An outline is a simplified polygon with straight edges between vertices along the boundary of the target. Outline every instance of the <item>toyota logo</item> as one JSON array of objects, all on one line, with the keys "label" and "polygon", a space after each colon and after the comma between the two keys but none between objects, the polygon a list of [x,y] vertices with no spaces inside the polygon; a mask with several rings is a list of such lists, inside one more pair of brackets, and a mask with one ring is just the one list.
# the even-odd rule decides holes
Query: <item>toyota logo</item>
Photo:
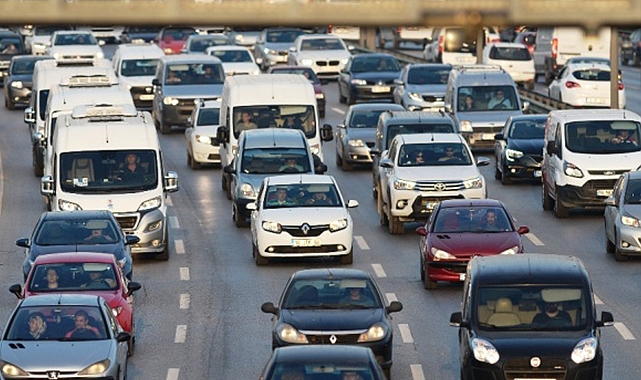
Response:
[{"label": "toyota logo", "polygon": [[541,359],[538,357],[532,357],[530,360],[530,365],[534,368],[538,368],[541,364]]},{"label": "toyota logo", "polygon": [[308,223],[304,223],[300,228],[303,234],[306,235],[308,234],[311,228]]},{"label": "toyota logo", "polygon": [[438,183],[434,185],[434,190],[439,191],[445,191],[446,189],[446,185],[443,183]]},{"label": "toyota logo", "polygon": [[47,371],[47,379],[54,380],[60,379],[59,378],[60,372],[58,371]]}]

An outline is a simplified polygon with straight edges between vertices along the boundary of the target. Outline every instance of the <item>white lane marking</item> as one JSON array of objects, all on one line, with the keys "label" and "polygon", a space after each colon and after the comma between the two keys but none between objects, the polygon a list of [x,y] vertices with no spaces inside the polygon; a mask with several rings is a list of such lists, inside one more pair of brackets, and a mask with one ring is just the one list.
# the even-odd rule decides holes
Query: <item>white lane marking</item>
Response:
[{"label": "white lane marking", "polygon": [[186,339],[187,327],[187,325],[177,325],[176,329],[175,338],[175,343],[184,343]]},{"label": "white lane marking", "polygon": [[399,324],[398,326],[400,331],[403,342],[404,343],[412,344],[414,341],[408,324]]},{"label": "white lane marking", "polygon": [[173,206],[173,204],[172,200],[170,196],[167,196],[166,198],[166,202],[167,206]]},{"label": "white lane marking", "polygon": [[375,273],[378,278],[382,278],[386,277],[386,274],[381,264],[371,264],[372,267]]},{"label": "white lane marking", "polygon": [[166,380],[178,380],[179,376],[179,368],[169,368],[167,374]]},{"label": "white lane marking", "polygon": [[[4,187],[4,180],[0,181],[0,214],[1,216],[2,204]],[[0,178],[2,179],[6,178],[4,177],[2,160],[2,156],[0,153]]]},{"label": "white lane marking", "polygon": [[354,236],[354,239],[361,250],[370,250],[370,248],[369,246],[363,237],[364,236]]},{"label": "white lane marking", "polygon": [[538,246],[544,246],[545,244],[537,237],[532,233],[528,233],[524,235],[535,245]]},{"label": "white lane marking", "polygon": [[604,304],[602,300],[595,294],[594,297],[595,304],[599,305],[603,305]]},{"label": "white lane marking", "polygon": [[177,217],[175,216],[170,216],[169,219],[169,225],[172,229],[176,229],[180,228],[180,225]]},{"label": "white lane marking", "polygon": [[180,309],[189,309],[190,305],[190,294],[180,294]]},{"label": "white lane marking", "polygon": [[614,322],[614,326],[621,336],[622,336],[624,340],[637,340],[634,336],[630,331],[623,323],[619,322]]},{"label": "white lane marking", "polygon": [[174,242],[175,246],[175,250],[176,254],[185,254],[185,250],[184,243],[182,239],[176,239]]},{"label": "white lane marking", "polygon": [[184,281],[189,281],[190,279],[190,272],[189,267],[181,267],[179,268],[180,272],[180,279]]},{"label": "white lane marking", "polygon": [[413,364],[409,366],[412,374],[412,379],[415,380],[425,380],[425,377],[423,372],[422,365],[418,364]]},{"label": "white lane marking", "polygon": [[385,295],[387,299],[388,303],[390,303],[398,300],[395,294],[396,293],[385,293]]},{"label": "white lane marking", "polygon": [[337,113],[341,114],[345,114],[345,111],[341,109],[337,108],[333,108],[331,109]]}]

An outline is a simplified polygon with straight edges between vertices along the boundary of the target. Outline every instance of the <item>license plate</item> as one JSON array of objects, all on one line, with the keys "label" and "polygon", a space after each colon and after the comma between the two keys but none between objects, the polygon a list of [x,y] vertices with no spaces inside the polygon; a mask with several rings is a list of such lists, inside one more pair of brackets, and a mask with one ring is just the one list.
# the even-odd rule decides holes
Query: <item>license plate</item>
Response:
[{"label": "license plate", "polygon": [[147,101],[155,99],[153,94],[141,94],[139,97],[140,100]]},{"label": "license plate", "polygon": [[292,239],[292,247],[317,247],[321,245],[321,243],[320,239]]},{"label": "license plate", "polygon": [[459,277],[460,281],[465,281],[466,275],[465,273],[461,273],[460,275],[459,273]]},{"label": "license plate", "polygon": [[586,98],[586,103],[593,104],[604,104],[604,99],[600,98]]},{"label": "license plate", "polygon": [[597,196],[605,197],[609,197],[612,194],[613,190],[611,189],[607,189],[605,190],[597,190],[596,193]]},{"label": "license plate", "polygon": [[542,173],[541,174],[541,170],[535,170],[533,174],[535,178],[536,177],[541,177]]},{"label": "license plate", "polygon": [[494,140],[495,138],[495,134],[489,133],[483,133],[481,137],[482,140]]},{"label": "license plate", "polygon": [[371,92],[374,93],[379,93],[390,92],[391,88],[388,86],[373,86]]}]

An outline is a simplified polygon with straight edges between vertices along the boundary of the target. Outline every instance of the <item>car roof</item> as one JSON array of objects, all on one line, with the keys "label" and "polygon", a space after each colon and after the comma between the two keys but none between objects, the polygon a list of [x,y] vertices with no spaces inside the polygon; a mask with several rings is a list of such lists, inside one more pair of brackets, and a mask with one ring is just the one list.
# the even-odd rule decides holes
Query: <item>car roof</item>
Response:
[{"label": "car roof", "polygon": [[283,185],[298,184],[334,184],[335,182],[333,177],[329,175],[300,174],[300,175],[289,174],[287,175],[271,176],[267,178],[268,185],[273,186]]},{"label": "car roof", "polygon": [[72,211],[51,211],[43,213],[42,218],[46,220],[65,220],[88,219],[111,219],[112,217],[110,211],[104,210],[74,210]]},{"label": "car roof", "polygon": [[448,208],[471,207],[500,207],[505,208],[503,203],[501,201],[493,199],[448,199],[440,202],[440,208]]},{"label": "car roof", "polygon": [[244,149],[271,147],[286,147],[305,148],[305,137],[301,130],[274,128],[265,128],[263,129],[257,129],[242,131],[240,135],[244,135],[244,141],[243,145]]},{"label": "car roof", "polygon": [[521,115],[513,116],[510,118],[512,122],[519,121],[537,121],[546,120],[547,118],[547,114],[523,114],[525,115]]},{"label": "car roof", "polygon": [[49,60],[53,60],[53,56],[43,55],[21,55],[12,57],[13,62],[14,61],[32,61]]},{"label": "car roof", "polygon": [[197,108],[201,109],[210,108],[221,108],[221,105],[222,101],[220,100],[203,100],[197,104]]},{"label": "car roof", "polygon": [[392,103],[361,103],[355,104],[350,106],[348,112],[372,110],[386,110],[393,111],[396,113],[406,111],[400,104]]},{"label": "car roof", "polygon": [[83,263],[87,262],[94,263],[106,263],[116,264],[115,257],[111,254],[92,252],[62,252],[64,253],[47,254],[36,257],[33,266],[63,263]]},{"label": "car roof", "polygon": [[308,269],[300,270],[292,274],[291,278],[296,280],[307,279],[321,279],[325,278],[338,279],[370,279],[371,277],[368,272],[362,270],[349,268],[317,268],[315,269]]},{"label": "car roof", "polygon": [[302,345],[298,346],[292,346],[276,348],[273,353],[276,362],[298,362],[302,363],[317,362],[330,362],[334,364],[355,363],[361,363],[365,364],[370,362],[371,354],[371,349],[368,347],[344,345]]},{"label": "car roof", "polygon": [[460,135],[456,133],[422,133],[418,134],[400,134],[394,137],[395,139],[399,139],[402,144],[412,144],[419,143],[423,144],[436,143],[463,143],[464,141]]},{"label": "car roof", "polygon": [[391,58],[395,60],[397,59],[393,56],[393,55],[385,53],[369,53],[365,54],[360,54],[352,56],[352,60],[366,59],[371,58]]},{"label": "car roof", "polygon": [[216,46],[212,46],[207,48],[206,51],[245,51],[249,52],[250,51],[247,47],[243,46],[235,45],[220,45]]},{"label": "car roof", "polygon": [[335,35],[327,34],[303,34],[298,37],[298,38],[307,40],[312,39],[328,39],[326,38],[341,40],[341,38]]},{"label": "car roof", "polygon": [[58,293],[54,294],[33,295],[26,298],[21,302],[20,307],[43,306],[51,306],[55,305],[62,306],[98,306],[100,297],[96,295],[84,294],[75,294]]},{"label": "car roof", "polygon": [[549,115],[560,119],[565,123],[569,122],[582,121],[616,120],[627,120],[639,122],[641,123],[641,116],[630,110],[608,109],[575,109],[573,110],[556,110],[550,111]]},{"label": "car roof", "polygon": [[165,55],[156,43],[137,44],[131,43],[133,44],[122,44],[118,46],[117,50],[119,53],[121,58],[135,57],[138,58],[159,58]]},{"label": "car roof", "polygon": [[160,59],[168,64],[187,64],[194,63],[198,64],[203,63],[222,63],[218,58],[213,56],[201,54],[178,54],[176,55],[170,55],[162,56]]},{"label": "car roof", "polygon": [[77,30],[58,30],[53,33],[56,35],[76,35],[81,34],[85,35],[89,35],[93,34],[89,31]]},{"label": "car roof", "polygon": [[436,70],[438,70],[446,68],[452,68],[452,65],[448,64],[444,64],[426,63],[413,63],[408,65],[408,67],[410,70],[414,68],[428,68]]},{"label": "car roof", "polygon": [[527,49],[527,47],[525,44],[513,42],[497,42],[487,45],[490,47],[509,48],[520,48]]},{"label": "car roof", "polygon": [[383,119],[390,123],[393,122],[397,124],[411,122],[429,123],[430,122],[439,123],[447,122],[454,125],[453,120],[441,110],[425,111],[411,111],[401,110],[397,111],[393,110],[382,114]]}]

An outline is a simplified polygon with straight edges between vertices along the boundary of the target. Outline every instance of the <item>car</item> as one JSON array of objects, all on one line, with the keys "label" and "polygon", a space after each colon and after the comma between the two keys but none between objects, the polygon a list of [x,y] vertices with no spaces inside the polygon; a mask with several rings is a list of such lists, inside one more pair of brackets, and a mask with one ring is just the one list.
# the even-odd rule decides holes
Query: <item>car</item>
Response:
[{"label": "car", "polygon": [[186,41],[181,53],[186,54],[206,54],[206,49],[215,46],[219,46],[232,45],[231,40],[226,35],[222,34],[196,34],[194,35],[190,35]]},{"label": "car", "polygon": [[196,30],[192,27],[184,26],[169,26],[161,29],[158,33],[154,40],[166,55],[180,54],[189,36],[197,34]]},{"label": "car", "polygon": [[[81,294],[47,294],[28,297],[20,301],[12,313],[5,328],[0,345],[0,360],[3,364],[0,373],[3,379],[34,378],[56,378],[73,377],[87,379],[115,379],[122,380],[126,378],[128,354],[127,342],[131,339],[130,334],[124,331],[114,317],[114,312],[103,298],[95,295]],[[29,327],[31,322],[36,327],[32,331]]]},{"label": "car", "polygon": [[293,44],[296,38],[301,35],[305,34],[304,30],[297,28],[285,28],[279,27],[277,28],[267,28],[263,30],[257,40],[253,50],[256,61],[264,71],[279,64],[287,64],[289,49]]},{"label": "car", "polygon": [[206,49],[205,54],[213,56],[219,59],[222,63],[226,76],[237,75],[259,75],[261,71],[249,49],[243,46],[225,45],[220,46],[213,46]]},{"label": "car", "polygon": [[290,258],[327,257],[338,258],[341,264],[351,264],[353,260],[353,222],[348,209],[358,207],[358,201],[344,199],[334,178],[330,176],[309,174],[292,174],[264,178],[255,202],[248,203],[246,207],[251,212],[252,253],[257,265],[267,265],[272,258]]},{"label": "car", "polygon": [[420,45],[424,48],[427,43],[428,43],[432,36],[433,28],[429,27],[421,26],[399,26],[393,30],[393,48],[397,50],[400,48],[401,43],[405,42],[409,42],[414,43]]},{"label": "car", "polygon": [[10,110],[15,109],[17,105],[27,106],[30,104],[33,81],[33,73],[36,61],[53,58],[49,56],[21,55],[23,56],[14,56],[11,61],[7,75],[4,81],[4,93],[5,107]]},{"label": "car", "polygon": [[31,36],[26,36],[25,41],[26,49],[34,55],[44,55],[48,46],[50,46],[50,40],[51,36],[55,31],[60,30],[73,30],[72,26],[56,25],[35,25],[33,28],[33,32]]},{"label": "car", "polygon": [[[125,235],[111,212],[107,211],[75,210],[77,211],[44,212],[36,224],[30,238],[19,238],[16,242],[17,246],[25,248],[25,259],[23,265],[23,274],[26,279],[36,258],[41,255],[54,254],[72,251],[88,251],[102,253],[109,253],[113,255],[129,280],[133,278],[133,264],[129,246],[139,242],[139,238],[133,235]],[[102,229],[102,236],[94,236],[92,231]]]},{"label": "car", "polygon": [[129,89],[135,105],[140,110],[151,111],[154,97],[152,83],[152,81],[155,75],[159,59],[165,55],[156,44],[150,43],[137,43],[135,44],[122,44],[118,46],[112,58],[114,70],[120,82],[126,85]]},{"label": "car", "polygon": [[359,26],[339,26],[330,24],[327,28],[327,34],[335,35],[345,41],[360,42],[361,31]]},{"label": "car", "polygon": [[97,295],[105,299],[114,312],[117,320],[122,328],[131,335],[131,339],[128,343],[129,355],[133,355],[135,342],[134,313],[134,301],[132,294],[141,288],[141,283],[126,280],[122,271],[115,259],[110,256],[97,253],[74,252],[52,255],[44,255],[37,257],[23,287],[19,284],[12,285],[9,289],[19,299],[27,298],[41,294],[61,293],[88,294]]},{"label": "car", "polygon": [[442,201],[436,206],[430,218],[426,224],[417,228],[416,233],[421,236],[419,245],[420,263],[420,276],[425,288],[430,290],[438,288],[438,281],[455,282],[460,282],[464,280],[468,262],[475,256],[504,255],[518,254],[524,252],[521,235],[529,233],[529,228],[525,226],[515,227],[513,218],[503,203],[497,200],[489,199],[451,199]]},{"label": "car", "polygon": [[8,71],[11,60],[14,56],[25,54],[25,49],[22,38],[19,34],[9,30],[0,29],[0,83],[3,83],[8,75]]},{"label": "car", "polygon": [[315,345],[311,346],[295,346],[276,348],[264,368],[260,377],[261,380],[324,379],[331,375],[331,378],[357,380],[361,379],[372,380],[386,380],[386,376],[378,364],[371,350],[367,348],[341,345]]},{"label": "car", "polygon": [[534,31],[524,31],[517,33],[516,36],[515,35],[513,42],[522,44],[526,45],[530,54],[532,55],[534,50],[536,38],[536,32]]},{"label": "car", "polygon": [[454,198],[473,199],[487,199],[487,185],[477,166],[489,166],[489,159],[481,156],[475,161],[469,146],[461,135],[454,133],[426,133],[424,134],[403,134],[395,136],[389,147],[389,153],[379,160],[380,171],[378,189],[378,211],[380,225],[388,226],[390,234],[402,234],[404,230],[404,223],[427,220],[434,209],[441,201]]},{"label": "car", "polygon": [[614,253],[616,261],[624,261],[631,257],[637,256],[641,254],[641,233],[639,227],[639,221],[641,218],[641,171],[635,170],[623,174],[616,182],[612,195],[605,200],[606,207],[604,213],[604,222],[606,249],[607,253]]},{"label": "car", "polygon": [[381,103],[364,103],[350,106],[345,114],[344,120],[336,127],[336,165],[346,171],[352,170],[355,164],[372,164],[373,158],[370,151],[375,145],[376,133],[379,117],[383,112],[393,112],[404,111],[403,107],[397,104]]},{"label": "car", "polygon": [[544,138],[547,115],[524,115],[510,117],[507,121],[502,131],[495,135],[494,153],[495,159],[495,178],[501,180],[502,184],[508,184],[515,178],[541,178],[541,167]]},{"label": "car", "polygon": [[393,91],[394,102],[401,105],[406,109],[410,111],[419,111],[427,109],[440,108],[444,108],[444,101],[449,73],[453,66],[446,64],[407,64],[401,71],[400,78],[396,80],[396,85]]},{"label": "car", "polygon": [[264,313],[273,314],[272,348],[291,346],[333,345],[338,346],[346,345],[370,348],[378,363],[389,376],[393,361],[393,328],[390,314],[401,311],[403,307],[402,303],[394,300],[387,306],[383,295],[372,276],[367,272],[356,269],[334,268],[300,270],[291,275],[276,306],[271,302],[264,303],[260,308]]},{"label": "car", "polygon": [[632,46],[631,49],[632,51],[630,59],[631,59],[634,66],[641,66],[641,28],[634,30],[630,35],[629,40]]},{"label": "car", "polygon": [[122,38],[122,34],[124,30],[124,26],[112,26],[102,25],[100,26],[77,26],[75,30],[80,30],[87,31],[91,32],[94,37],[100,42],[104,44],[108,42],[116,44],[121,43]]},{"label": "car", "polygon": [[104,52],[95,38],[90,31],[62,30],[57,30],[51,36],[50,45],[46,50],[46,54],[52,56],[55,60],[68,62],[79,61],[93,60],[105,58]]},{"label": "car", "polygon": [[288,65],[299,65],[311,67],[319,78],[335,79],[339,76],[341,71],[346,65],[351,54],[344,42],[340,38],[327,34],[307,34],[298,36],[288,54]]},{"label": "car", "polygon": [[350,57],[345,67],[340,73],[338,78],[339,98],[340,103],[354,104],[360,100],[393,100],[393,92],[396,85],[395,80],[399,79],[401,71],[401,67],[397,60],[392,55],[379,53],[374,53],[370,54],[361,54]]},{"label": "car", "polygon": [[482,55],[482,64],[488,64],[499,65],[510,74],[516,83],[524,86],[531,91],[534,87],[534,79],[535,73],[534,66],[534,62],[527,46],[523,44],[506,42],[497,42],[485,46]]},{"label": "car", "polygon": [[203,101],[199,102],[187,122],[188,126],[185,131],[185,136],[187,155],[187,163],[191,169],[195,170],[200,168],[202,164],[221,164],[220,149],[220,144],[217,138],[217,131],[220,123],[219,118],[221,102],[218,100]]},{"label": "car", "polygon": [[253,27],[233,27],[227,30],[227,34],[233,44],[248,47],[252,50],[257,41],[262,29],[257,29]]},{"label": "car", "polygon": [[161,29],[161,27],[151,26],[126,26],[122,33],[121,40],[122,44],[131,43],[149,43],[154,41]]},{"label": "car", "polygon": [[429,62],[450,64],[454,65],[459,64],[471,64],[476,63],[476,37],[468,34],[464,28],[458,27],[445,27],[443,28],[434,28],[432,32],[432,36],[424,47],[423,52],[423,58]]},{"label": "car", "polygon": [[[610,108],[610,80],[611,74],[609,65],[593,63],[580,63],[578,64],[566,64],[563,68],[550,84],[548,88],[548,96],[552,98],[569,104],[576,107],[593,107]],[[618,87],[619,108],[624,109],[626,105],[625,87],[623,83],[619,80]]]},{"label": "car", "polygon": [[313,85],[318,108],[319,117],[324,118],[326,113],[326,100],[324,91],[322,85],[327,83],[327,81],[319,79],[310,67],[300,66],[277,65],[269,68],[266,73],[269,74],[298,74],[306,76]]}]

